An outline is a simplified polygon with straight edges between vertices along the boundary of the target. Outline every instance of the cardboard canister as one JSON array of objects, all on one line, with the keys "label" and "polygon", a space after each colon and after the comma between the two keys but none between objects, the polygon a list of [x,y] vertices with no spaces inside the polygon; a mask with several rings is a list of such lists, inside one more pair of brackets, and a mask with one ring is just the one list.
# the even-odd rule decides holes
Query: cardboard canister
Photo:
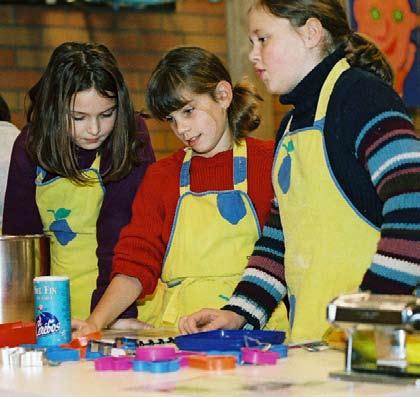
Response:
[{"label": "cardboard canister", "polygon": [[55,346],[67,343],[71,341],[71,318],[69,278],[56,276],[34,277],[34,299],[35,319],[37,343],[40,346]]}]

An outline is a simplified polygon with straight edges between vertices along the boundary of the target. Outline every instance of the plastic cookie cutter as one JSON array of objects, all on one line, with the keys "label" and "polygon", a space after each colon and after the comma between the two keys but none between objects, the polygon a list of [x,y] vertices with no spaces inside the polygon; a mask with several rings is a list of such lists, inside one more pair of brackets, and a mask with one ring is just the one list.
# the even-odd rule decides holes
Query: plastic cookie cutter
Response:
[{"label": "plastic cookie cutter", "polygon": [[15,347],[13,348],[4,348],[0,349],[0,363],[2,367],[7,368],[32,367],[39,367],[43,366],[44,362],[44,354],[46,350],[40,349],[31,349],[33,348],[26,349],[22,347]]},{"label": "plastic cookie cutter", "polygon": [[268,342],[263,342],[259,340],[261,339],[254,338],[250,336],[246,335],[245,337],[244,335],[244,341],[245,347],[256,347],[262,351],[267,351],[271,348],[272,344]]},{"label": "plastic cookie cutter", "polygon": [[202,356],[199,355],[195,356],[190,356],[188,360],[188,364],[190,368],[194,368],[212,371],[219,371],[231,369],[235,369],[236,365],[237,358],[233,356],[222,355],[218,356]]},{"label": "plastic cookie cutter", "polygon": [[17,322],[0,324],[0,347],[15,347],[21,344],[35,344],[36,340],[35,323],[24,323],[19,321]]},{"label": "plastic cookie cutter", "polygon": [[[25,349],[25,352],[35,352],[38,354],[32,354],[32,356],[27,356],[25,359],[27,360],[25,364],[25,365],[30,366],[29,363],[30,360],[34,361],[34,362],[39,359],[35,358],[41,356],[42,365],[45,364],[46,354],[48,350],[56,348],[57,347],[46,347],[40,346],[36,344],[23,344],[18,347]],[[39,362],[32,365],[35,366],[40,366]]]},{"label": "plastic cookie cutter", "polygon": [[125,356],[129,355],[129,351],[123,348],[115,347],[113,348],[112,348],[110,352],[110,356],[116,357]]},{"label": "plastic cookie cutter", "polygon": [[[126,356],[127,355],[135,355],[136,348],[139,346],[138,341],[136,338],[126,337],[119,337],[115,338],[115,345],[117,349],[125,350],[124,351]],[[111,351],[111,355],[114,355],[113,351],[112,353]]]},{"label": "plastic cookie cutter", "polygon": [[91,351],[91,346],[92,346],[91,342],[89,342],[85,352],[85,357],[83,357],[87,360],[94,360],[96,359],[105,356],[100,352],[98,351],[97,346],[95,346],[95,350],[97,351]]},{"label": "plastic cookie cutter", "polygon": [[279,356],[277,352],[263,351],[257,348],[250,348],[246,347],[241,349],[242,357],[242,362],[246,364],[263,365],[275,365]]},{"label": "plastic cookie cutter", "polygon": [[115,343],[117,348],[134,349],[139,346],[138,341],[137,339],[128,337],[118,337],[116,338],[115,339]]},{"label": "plastic cookie cutter", "polygon": [[166,361],[173,360],[177,358],[175,348],[171,347],[140,347],[136,349],[135,360],[138,361],[147,361],[151,362],[162,361]]},{"label": "plastic cookie cutter", "polygon": [[80,348],[87,347],[88,344],[90,340],[97,340],[101,338],[101,332],[97,331],[84,336],[79,337],[74,339],[70,342],[68,344],[62,345],[60,346],[63,347]]},{"label": "plastic cookie cutter", "polygon": [[135,359],[133,363],[133,371],[145,372],[160,373],[174,372],[180,369],[181,365],[181,359],[177,358],[177,354],[174,347],[138,347],[136,351]]},{"label": "plastic cookie cutter", "polygon": [[22,344],[18,347],[24,348],[26,352],[27,351],[31,350],[42,351],[44,354],[49,348],[50,347],[40,346],[36,344]]},{"label": "plastic cookie cutter", "polygon": [[[79,359],[81,358],[85,358],[90,341],[101,337],[101,333],[99,331],[97,332],[91,333],[85,336],[82,336],[74,339],[69,342],[70,343],[60,345],[60,348],[71,349],[77,349],[79,353]],[[75,361],[72,359],[70,360],[62,360],[65,361]]]},{"label": "plastic cookie cutter", "polygon": [[44,359],[44,355],[42,351],[39,351],[33,350],[31,351],[27,351],[23,353],[20,357],[20,367],[42,367],[43,365]]},{"label": "plastic cookie cutter", "polygon": [[133,360],[133,370],[139,372],[163,373],[173,372],[178,371],[181,367],[181,359],[172,359],[174,360],[158,361],[149,361]]},{"label": "plastic cookie cutter", "polygon": [[133,357],[100,357],[94,361],[95,371],[126,371],[132,368],[133,361]]},{"label": "plastic cookie cutter", "polygon": [[286,345],[282,344],[278,345],[272,345],[269,350],[270,352],[274,352],[278,353],[280,359],[282,358],[286,358],[288,355],[288,348]]},{"label": "plastic cookie cutter", "polygon": [[115,341],[110,339],[106,339],[96,340],[93,339],[89,341],[88,346],[88,350],[92,353],[99,353],[106,356],[111,354],[112,349],[117,346],[116,345]]},{"label": "plastic cookie cutter", "polygon": [[53,364],[53,365],[58,363],[70,361],[80,361],[80,351],[77,349],[66,348],[60,347],[52,347],[54,348],[49,348],[46,353],[46,357],[49,363]]},{"label": "plastic cookie cutter", "polygon": [[189,361],[189,357],[195,355],[199,355],[204,356],[205,354],[206,353],[202,353],[193,351],[177,351],[176,353],[176,357],[180,360],[180,364],[181,368],[187,367],[189,364],[188,359]]},{"label": "plastic cookie cutter", "polygon": [[224,356],[229,355],[227,356],[232,356],[236,357],[236,361],[239,366],[241,363],[241,352],[237,350],[227,351],[211,350],[206,352],[207,355],[215,356],[219,356],[223,355]]},{"label": "plastic cookie cutter", "polygon": [[20,360],[21,356],[25,353],[25,349],[21,347],[14,347],[12,348],[6,347],[4,348],[0,348],[0,366],[4,368],[16,368],[20,367]]}]

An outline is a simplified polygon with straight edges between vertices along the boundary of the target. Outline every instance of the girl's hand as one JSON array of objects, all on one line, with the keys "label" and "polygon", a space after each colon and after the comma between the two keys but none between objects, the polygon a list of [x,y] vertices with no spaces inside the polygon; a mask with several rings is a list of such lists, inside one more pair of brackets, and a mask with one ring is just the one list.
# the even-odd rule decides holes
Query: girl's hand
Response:
[{"label": "girl's hand", "polygon": [[113,324],[109,326],[110,329],[117,330],[140,330],[153,328],[153,326],[147,323],[143,322],[140,321],[134,318],[129,318],[125,319],[120,319],[116,320]]},{"label": "girl's hand", "polygon": [[88,335],[88,334],[99,331],[101,330],[92,322],[88,320],[84,321],[82,320],[74,319],[71,321],[72,331],[73,329],[72,335],[72,339]]},{"label": "girl's hand", "polygon": [[[100,331],[100,329],[94,322],[89,319],[85,321],[76,319],[73,319],[71,323],[73,331],[72,334],[72,339],[80,337],[85,336],[94,332]],[[140,330],[154,328],[150,324],[143,322],[139,321],[134,318],[129,318],[127,319],[122,319],[116,320],[113,324],[109,326],[109,329],[118,330]]]},{"label": "girl's hand", "polygon": [[245,318],[231,311],[215,309],[203,309],[188,316],[185,316],[180,319],[178,327],[182,334],[188,334],[208,331],[220,329],[240,329],[245,323]]}]

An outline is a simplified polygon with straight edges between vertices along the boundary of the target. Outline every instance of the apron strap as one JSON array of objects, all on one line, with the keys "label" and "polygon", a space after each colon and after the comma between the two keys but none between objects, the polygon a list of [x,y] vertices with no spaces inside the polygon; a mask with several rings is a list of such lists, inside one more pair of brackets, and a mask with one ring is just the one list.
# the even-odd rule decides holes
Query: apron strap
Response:
[{"label": "apron strap", "polygon": [[233,176],[234,190],[238,190],[247,193],[247,146],[246,141],[247,140],[243,139],[233,145]]},{"label": "apron strap", "polygon": [[293,116],[290,117],[285,129],[284,135],[285,135],[290,132],[290,127],[292,122]]},{"label": "apron strap", "polygon": [[330,72],[322,87],[318,101],[315,117],[315,122],[316,122],[324,118],[326,114],[329,100],[333,89],[337,81],[343,72],[350,68],[350,66],[346,58],[343,58],[337,62]]},{"label": "apron strap", "polygon": [[[238,143],[234,143],[233,148],[233,180],[234,190],[238,190],[247,193],[247,147],[246,140],[242,138]],[[182,166],[180,173],[180,197],[186,193],[191,191],[190,186],[190,168],[193,152],[191,148],[186,148]]]},{"label": "apron strap", "polygon": [[100,157],[99,153],[97,153],[94,161],[90,167],[89,169],[91,169],[96,170],[99,174],[100,168]]},{"label": "apron strap", "polygon": [[[331,94],[336,82],[343,72],[350,68],[350,66],[346,58],[342,58],[341,60],[337,62],[330,72],[321,89],[320,95],[318,101],[314,122],[314,125],[316,125],[325,118],[328,105]],[[292,122],[293,116],[291,116],[286,126],[285,130],[284,135],[287,135],[290,131],[290,127]]]},{"label": "apron strap", "polygon": [[190,168],[192,157],[192,152],[193,152],[191,148],[185,148],[185,153],[180,173],[180,197],[188,192],[190,192]]},{"label": "apron strap", "polygon": [[[36,176],[35,183],[38,185],[42,184],[43,181],[47,173],[45,169],[38,165],[36,168]],[[84,169],[83,171],[92,170],[96,171],[99,176],[100,172],[100,156],[98,152],[92,164],[88,169]]]},{"label": "apron strap", "polygon": [[37,184],[41,184],[43,181],[46,175],[46,172],[41,166],[37,166],[36,169],[36,176],[35,183]]}]

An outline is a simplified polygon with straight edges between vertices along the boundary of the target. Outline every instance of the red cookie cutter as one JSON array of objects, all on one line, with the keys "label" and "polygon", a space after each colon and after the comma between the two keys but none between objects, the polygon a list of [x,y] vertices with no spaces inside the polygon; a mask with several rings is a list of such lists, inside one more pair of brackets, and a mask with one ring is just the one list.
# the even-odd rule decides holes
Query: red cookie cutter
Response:
[{"label": "red cookie cutter", "polygon": [[20,321],[18,322],[0,324],[0,347],[14,347],[23,344],[36,344],[36,337],[35,324],[34,322],[26,323]]}]

